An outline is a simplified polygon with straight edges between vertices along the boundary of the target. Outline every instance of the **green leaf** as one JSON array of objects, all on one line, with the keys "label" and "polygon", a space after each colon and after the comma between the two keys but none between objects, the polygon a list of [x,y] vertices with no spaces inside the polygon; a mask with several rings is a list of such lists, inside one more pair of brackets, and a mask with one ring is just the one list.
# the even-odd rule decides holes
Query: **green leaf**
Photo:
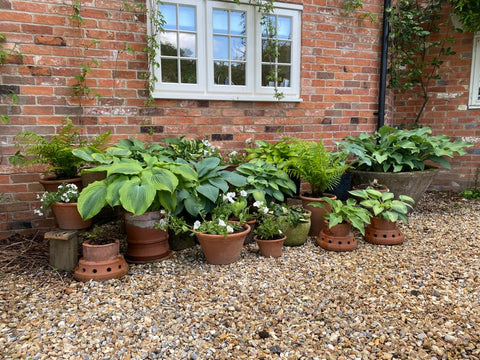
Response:
[{"label": "green leaf", "polygon": [[107,183],[105,179],[101,181],[96,181],[90,184],[82,190],[78,199],[78,204],[77,206],[80,214],[84,220],[90,219],[101,211],[103,207],[107,205],[106,199],[107,187]]},{"label": "green leaf", "polygon": [[120,199],[122,206],[125,210],[130,212],[136,215],[140,215],[146,212],[149,207],[153,202],[155,198],[156,192],[154,186],[150,183],[146,182],[142,182],[137,176],[125,182],[119,191]]},{"label": "green leaf", "polygon": [[214,203],[217,201],[219,194],[219,189],[216,187],[209,184],[202,184],[197,187],[197,192],[201,194]]},{"label": "green leaf", "polygon": [[178,180],[176,176],[170,171],[165,169],[153,167],[150,181],[154,184],[153,185],[156,190],[164,190],[173,193],[178,185]]},{"label": "green leaf", "polygon": [[177,199],[174,193],[167,191],[157,191],[157,195],[160,202],[163,208],[169,211],[173,212],[175,209],[177,205]]},{"label": "green leaf", "polygon": [[247,181],[247,179],[243,176],[235,172],[229,171],[222,171],[218,174],[220,174],[224,180],[236,187],[242,187],[246,185]]},{"label": "green leaf", "polygon": [[207,175],[210,171],[214,170],[219,164],[221,159],[214,157],[211,158],[207,158],[202,160],[196,164],[196,168],[198,173],[198,178],[202,178]]},{"label": "green leaf", "polygon": [[113,174],[117,174],[134,175],[139,174],[143,169],[139,162],[135,160],[129,159],[120,159],[122,160],[117,160],[112,164],[104,168],[107,172],[107,177]]},{"label": "green leaf", "polygon": [[120,188],[124,185],[125,182],[129,180],[129,177],[124,175],[114,175],[112,176],[107,178],[108,184],[107,189],[106,200],[109,205],[113,207],[119,205],[120,205],[120,197],[119,192]]},{"label": "green leaf", "polygon": [[209,178],[208,181],[210,184],[218,188],[223,192],[227,192],[229,188],[228,184],[226,181],[219,177],[215,178]]}]

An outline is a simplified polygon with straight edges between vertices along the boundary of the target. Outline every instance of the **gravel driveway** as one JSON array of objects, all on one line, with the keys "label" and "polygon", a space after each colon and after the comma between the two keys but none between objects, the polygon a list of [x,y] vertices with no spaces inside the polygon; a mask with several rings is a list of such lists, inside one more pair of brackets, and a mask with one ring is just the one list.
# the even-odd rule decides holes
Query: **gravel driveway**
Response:
[{"label": "gravel driveway", "polygon": [[310,241],[302,247],[286,248],[282,257],[276,260],[259,257],[256,245],[245,246],[242,261],[226,266],[214,266],[206,264],[199,248],[184,250],[161,262],[143,265],[132,265],[129,274],[122,279],[98,283],[80,283],[46,269],[24,274],[0,273],[0,359],[316,359],[480,359],[480,202],[462,200],[444,193],[428,193],[410,216],[410,224],[402,226],[407,240],[403,245],[390,247],[371,245],[360,240],[358,250],[348,253],[326,252]]}]

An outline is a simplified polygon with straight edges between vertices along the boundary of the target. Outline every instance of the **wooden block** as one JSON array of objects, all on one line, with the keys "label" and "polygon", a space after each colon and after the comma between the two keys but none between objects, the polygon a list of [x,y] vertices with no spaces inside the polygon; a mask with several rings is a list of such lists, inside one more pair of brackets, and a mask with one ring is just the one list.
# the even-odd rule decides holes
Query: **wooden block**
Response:
[{"label": "wooden block", "polygon": [[53,268],[66,271],[73,271],[78,261],[78,231],[59,230],[53,231],[45,233],[45,238],[49,240],[49,254],[50,264]]}]

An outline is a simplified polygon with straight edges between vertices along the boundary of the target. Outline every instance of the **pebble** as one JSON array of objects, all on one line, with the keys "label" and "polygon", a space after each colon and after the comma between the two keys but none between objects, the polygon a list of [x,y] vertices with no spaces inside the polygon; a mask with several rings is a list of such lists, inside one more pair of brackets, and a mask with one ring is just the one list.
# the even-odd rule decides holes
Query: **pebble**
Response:
[{"label": "pebble", "polygon": [[132,360],[149,359],[340,359],[427,359],[480,359],[479,311],[480,281],[477,268],[480,261],[480,201],[459,201],[446,193],[428,193],[409,216],[409,224],[399,224],[407,240],[400,246],[375,246],[364,242],[358,233],[358,250],[346,253],[327,252],[318,247],[312,237],[304,246],[287,248],[279,259],[266,259],[260,256],[255,244],[245,245],[239,262],[223,266],[207,265],[199,247],[181,250],[162,262],[130,266],[129,274],[119,280],[83,283],[62,279],[52,270],[38,270],[39,274],[12,275],[0,273],[0,353],[3,359],[104,359],[111,358]]}]

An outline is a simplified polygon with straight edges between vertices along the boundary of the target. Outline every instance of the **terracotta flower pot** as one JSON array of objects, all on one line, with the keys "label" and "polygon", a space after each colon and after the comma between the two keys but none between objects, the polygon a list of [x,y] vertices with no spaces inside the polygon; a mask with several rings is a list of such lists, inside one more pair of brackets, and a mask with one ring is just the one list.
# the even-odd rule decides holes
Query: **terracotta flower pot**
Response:
[{"label": "terracotta flower pot", "polygon": [[163,216],[158,212],[148,212],[138,216],[128,213],[125,214],[125,228],[127,236],[127,251],[126,256],[128,261],[134,263],[142,263],[160,260],[170,255],[171,251],[168,241],[168,232],[154,227],[160,221]]},{"label": "terracotta flower pot", "polygon": [[351,224],[348,223],[344,224],[338,224],[332,227],[333,228],[328,228],[328,222],[326,228],[322,229],[317,239],[317,244],[324,249],[329,250],[340,252],[347,251],[351,251],[357,248],[357,242],[351,230]]},{"label": "terracotta flower pot", "polygon": [[57,222],[59,228],[66,230],[75,230],[84,229],[90,227],[92,223],[92,219],[83,220],[80,215],[77,208],[77,203],[64,203],[58,202],[52,204],[51,208]]},{"label": "terracotta flower pot", "polygon": [[308,214],[308,221],[299,223],[296,227],[288,227],[285,233],[286,237],[284,244],[286,246],[298,246],[302,245],[306,242],[311,225],[311,211],[305,210]]},{"label": "terracotta flower pot", "polygon": [[126,274],[129,268],[123,256],[119,254],[119,241],[115,240],[110,243],[102,245],[93,245],[86,242],[82,243],[83,256],[79,261],[74,273],[74,278],[79,281],[86,281],[93,280],[98,281],[119,278]]},{"label": "terracotta flower pot", "polygon": [[[327,203],[320,200],[320,198],[314,198],[302,195],[300,197],[302,201],[302,205],[304,209],[311,211],[311,226],[308,235],[311,236],[318,236],[320,232],[324,226],[324,214],[328,213],[330,207]],[[324,204],[327,209],[324,209],[319,207],[315,207],[308,205],[312,202],[319,202]],[[337,196],[330,194],[324,193],[324,196],[329,197],[335,200]]]},{"label": "terracotta flower pot", "polygon": [[370,225],[366,227],[364,239],[368,242],[373,244],[386,245],[395,245],[403,243],[404,239],[404,234],[398,230],[396,223],[386,220],[382,218],[372,217]]},{"label": "terracotta flower pot", "polygon": [[201,233],[196,233],[196,236],[201,246],[203,252],[208,263],[218,265],[230,264],[240,259],[245,238],[251,230],[249,225],[245,223],[246,230],[240,232],[229,234],[226,236]]},{"label": "terracotta flower pot", "polygon": [[57,180],[54,176],[46,176],[38,181],[44,187],[45,191],[51,192],[55,192],[58,190],[58,186],[64,183],[68,184],[72,183],[76,185],[79,191],[81,191],[82,187],[82,181],[81,177],[74,178],[70,179]]},{"label": "terracotta flower pot", "polygon": [[284,241],[285,241],[287,237],[285,236],[279,239],[275,239],[263,240],[259,239],[258,236],[254,236],[254,238],[257,243],[260,250],[260,253],[265,257],[270,257],[277,258],[281,256],[282,254]]}]

